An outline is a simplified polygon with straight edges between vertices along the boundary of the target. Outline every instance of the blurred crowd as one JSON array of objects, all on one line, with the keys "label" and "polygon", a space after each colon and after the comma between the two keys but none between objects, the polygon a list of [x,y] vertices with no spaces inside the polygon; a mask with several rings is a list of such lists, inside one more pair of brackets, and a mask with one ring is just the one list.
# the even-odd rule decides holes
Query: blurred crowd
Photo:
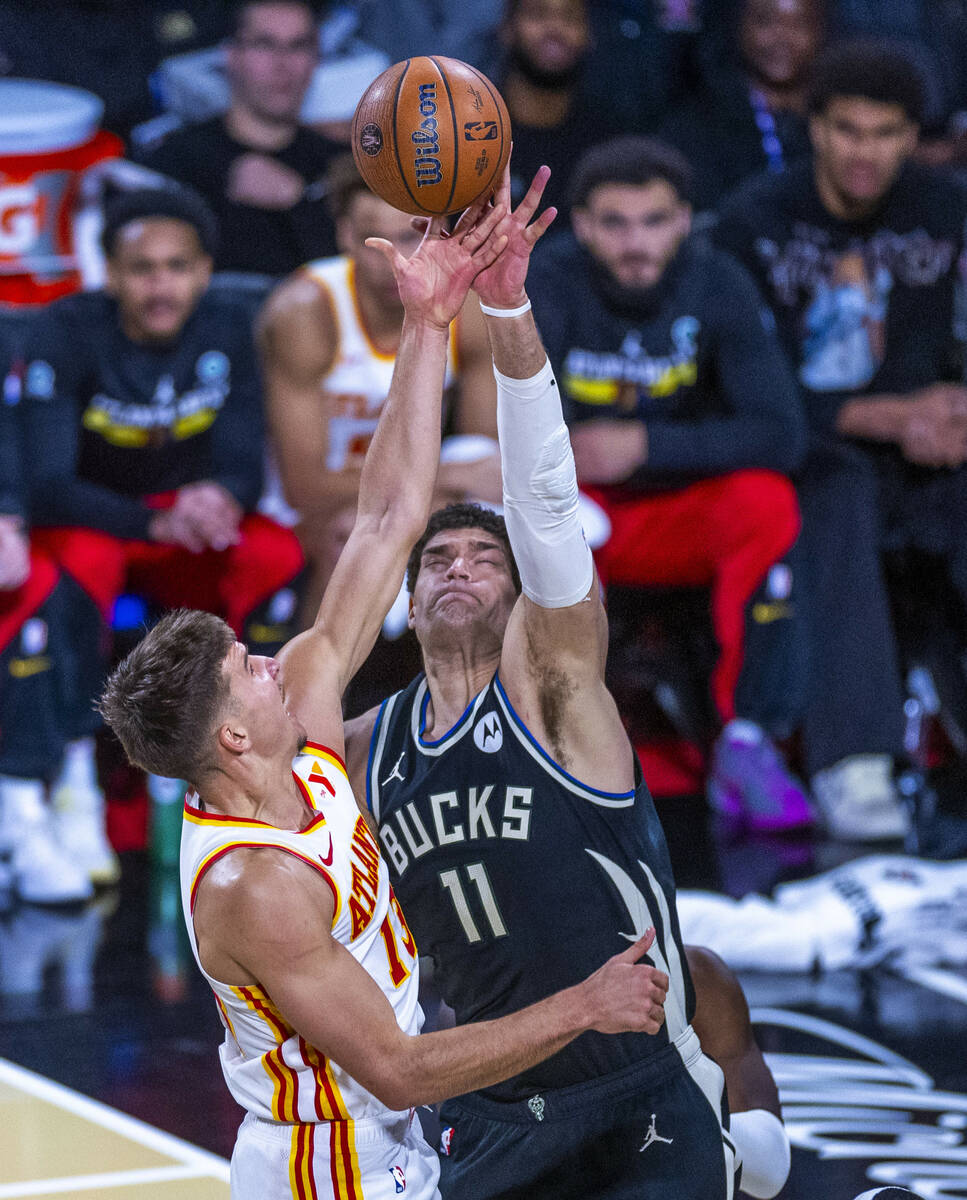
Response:
[{"label": "blurred crowd", "polygon": [[[690,748],[713,810],[751,830],[818,829],[843,841],[902,841],[912,812],[896,781],[908,767],[925,765],[932,717],[944,727],[943,753],[967,756],[967,362],[967,3],[948,0],[507,0],[505,9],[484,0],[358,0],[321,7],[294,0],[0,0],[0,734],[0,884],[37,903],[82,900],[119,873],[107,832],[96,698],[117,645],[142,618],[182,604],[220,613],[256,653],[270,653],[310,621],[353,519],[360,468],[390,382],[403,314],[391,272],[365,239],[378,235],[412,251],[421,234],[360,181],[347,146],[355,102],[381,69],[412,54],[448,54],[482,68],[501,89],[513,122],[512,191],[518,200],[543,162],[553,170],[545,199],[559,214],[535,255],[528,289],[565,404],[584,503],[585,531],[615,615],[611,670],[631,736],[643,746],[656,729]],[[453,328],[437,503],[501,500],[495,389],[486,331],[473,297]],[[407,626],[405,594],[384,626],[383,662]],[[669,637],[685,611],[705,626],[707,639]]]}]

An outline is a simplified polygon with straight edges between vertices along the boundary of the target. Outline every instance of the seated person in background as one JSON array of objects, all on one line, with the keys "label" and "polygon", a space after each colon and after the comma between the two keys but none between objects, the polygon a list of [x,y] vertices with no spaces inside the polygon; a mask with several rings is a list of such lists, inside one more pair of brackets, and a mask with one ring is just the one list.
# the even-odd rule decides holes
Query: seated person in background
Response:
[{"label": "seated person in background", "polygon": [[607,510],[613,532],[595,556],[603,583],[639,586],[705,586],[711,588],[712,621],[720,652],[710,685],[724,728],[716,744],[707,791],[714,807],[766,829],[807,824],[811,815],[804,790],[789,774],[770,737],[786,735],[798,725],[803,643],[790,555],[800,527],[795,492],[786,474],[797,468],[806,441],[798,396],[780,347],[764,320],[753,282],[731,258],[690,237],[689,168],[677,151],[646,139],[622,138],[590,150],[577,166],[572,188],[574,234],[549,243],[533,264],[529,288],[550,359],[560,381],[581,488]]},{"label": "seated person in background", "polygon": [[910,823],[892,778],[893,761],[902,754],[903,692],[880,555],[883,548],[914,548],[945,558],[955,590],[967,602],[967,390],[964,386],[963,265],[967,193],[933,169],[911,163],[923,105],[922,83],[903,51],[876,43],[845,43],[829,48],[819,60],[810,89],[812,157],[778,177],[763,175],[745,185],[723,205],[716,236],[754,275],[774,313],[787,354],[798,373],[811,432],[811,448],[798,482],[815,623],[813,689],[806,713],[804,751],[817,800],[833,835],[861,841],[902,836]]},{"label": "seated person in background", "polygon": [[721,60],[708,66],[706,83],[701,91],[670,112],[660,131],[660,137],[678,148],[692,165],[694,176],[693,204],[698,211],[714,208],[725,193],[759,170],[781,171],[788,163],[810,152],[805,112],[807,75],[823,38],[825,0],[742,0]]},{"label": "seated person in background", "polygon": [[542,163],[552,168],[545,201],[566,215],[568,181],[576,161],[589,146],[623,132],[606,106],[590,103],[583,77],[586,60],[591,49],[591,35],[586,0],[508,0],[499,32],[504,61],[497,82],[508,108],[513,129],[512,196],[516,203],[522,198]]},{"label": "seated person in background", "polygon": [[[299,534],[312,568],[303,605],[309,622],[354,519],[362,463],[389,389],[402,327],[403,311],[395,278],[384,256],[364,243],[368,237],[383,237],[410,255],[422,237],[409,218],[369,191],[348,154],[334,164],[327,179],[342,254],[308,265],[278,286],[265,305],[260,322],[260,343],[266,382],[268,419],[286,500],[300,513]],[[460,393],[450,425],[455,433],[496,437],[496,394],[489,348],[479,306],[472,302],[463,310],[452,331],[445,384],[451,396],[456,385]],[[437,504],[473,497],[497,503],[500,498],[499,456],[494,445],[482,445],[475,459],[443,463],[437,476]]]},{"label": "seated person in background", "polygon": [[143,164],[196,188],[208,202],[219,221],[220,245],[215,260],[216,269],[282,276],[307,259],[335,251],[334,231],[325,201],[323,178],[328,163],[343,148],[299,123],[299,112],[318,57],[317,21],[311,5],[301,0],[251,0],[238,5],[226,60],[231,96],[229,108],[223,115],[172,132],[160,145],[141,154]]},{"label": "seated person in background", "polygon": [[[186,603],[224,616],[238,635],[270,652],[284,641],[296,602],[291,586],[303,565],[298,541],[290,531],[251,511],[261,491],[264,433],[258,370],[249,320],[229,293],[207,293],[214,236],[213,218],[201,200],[181,188],[127,192],[107,210],[103,236],[108,272],[107,292],[79,294],[57,302],[38,315],[27,346],[24,411],[30,466],[30,509],[36,543],[92,599],[107,622],[117,596],[129,587],[168,608]],[[85,680],[80,700],[86,713],[103,679],[103,638],[96,616],[76,635],[77,669]]]},{"label": "seated person in background", "polygon": [[[118,864],[103,834],[103,798],[97,791],[91,739],[68,740],[62,696],[71,674],[64,668],[69,605],[73,599],[54,562],[30,547],[26,523],[26,506],[21,467],[23,456],[17,408],[0,402],[0,895],[12,889],[19,898],[32,903],[61,903],[87,899],[92,893],[92,876],[102,884],[116,881]],[[65,803],[53,821],[46,800],[47,783],[60,767],[54,798],[66,799],[65,786],[73,782],[73,813],[68,817]]]}]

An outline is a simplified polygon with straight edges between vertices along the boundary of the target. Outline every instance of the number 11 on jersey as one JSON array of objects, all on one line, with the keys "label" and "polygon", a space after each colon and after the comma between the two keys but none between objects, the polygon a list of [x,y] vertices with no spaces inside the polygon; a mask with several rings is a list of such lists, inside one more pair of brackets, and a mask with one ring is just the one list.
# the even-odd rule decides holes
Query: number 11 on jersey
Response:
[{"label": "number 11 on jersey", "polygon": [[[491,935],[495,938],[506,936],[507,931],[496,902],[486,869],[482,863],[467,864],[464,869],[471,885],[475,888],[480,906],[489,925]],[[470,905],[457,869],[453,869],[441,873],[439,877],[441,885],[449,892],[462,927],[469,943],[477,943],[483,939],[472,914]]]}]

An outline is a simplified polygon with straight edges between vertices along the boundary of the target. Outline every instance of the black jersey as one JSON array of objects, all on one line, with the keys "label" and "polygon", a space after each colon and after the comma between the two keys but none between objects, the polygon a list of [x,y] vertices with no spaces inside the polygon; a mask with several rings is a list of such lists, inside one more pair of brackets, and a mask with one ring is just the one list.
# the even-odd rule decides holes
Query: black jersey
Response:
[{"label": "black jersey", "polygon": [[636,789],[622,794],[605,793],[582,784],[556,764],[522,724],[496,676],[472,702],[455,726],[441,739],[429,743],[422,738],[429,693],[424,675],[383,703],[374,728],[367,771],[367,800],[379,823],[381,843],[397,893],[422,954],[432,956],[439,990],[460,1024],[503,1016],[584,979],[653,923],[657,937],[648,958],[670,976],[665,1024],[658,1034],[583,1035],[543,1063],[487,1091],[491,1097],[516,1100],[542,1090],[568,1086],[637,1064],[675,1039],[691,1019],[693,996],[676,915],[673,878],[663,831],[636,763]]}]

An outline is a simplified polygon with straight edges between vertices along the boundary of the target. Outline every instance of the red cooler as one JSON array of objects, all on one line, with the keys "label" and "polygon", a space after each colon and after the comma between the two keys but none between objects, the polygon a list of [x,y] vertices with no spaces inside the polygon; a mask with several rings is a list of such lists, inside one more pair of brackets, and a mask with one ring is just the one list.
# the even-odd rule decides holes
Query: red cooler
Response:
[{"label": "red cooler", "polygon": [[98,129],[104,106],[97,96],[77,88],[34,80],[0,79],[0,303],[19,305],[42,304],[76,290],[82,285],[76,250],[75,219],[81,177],[86,169],[98,162],[123,156],[123,144],[115,135]]}]

